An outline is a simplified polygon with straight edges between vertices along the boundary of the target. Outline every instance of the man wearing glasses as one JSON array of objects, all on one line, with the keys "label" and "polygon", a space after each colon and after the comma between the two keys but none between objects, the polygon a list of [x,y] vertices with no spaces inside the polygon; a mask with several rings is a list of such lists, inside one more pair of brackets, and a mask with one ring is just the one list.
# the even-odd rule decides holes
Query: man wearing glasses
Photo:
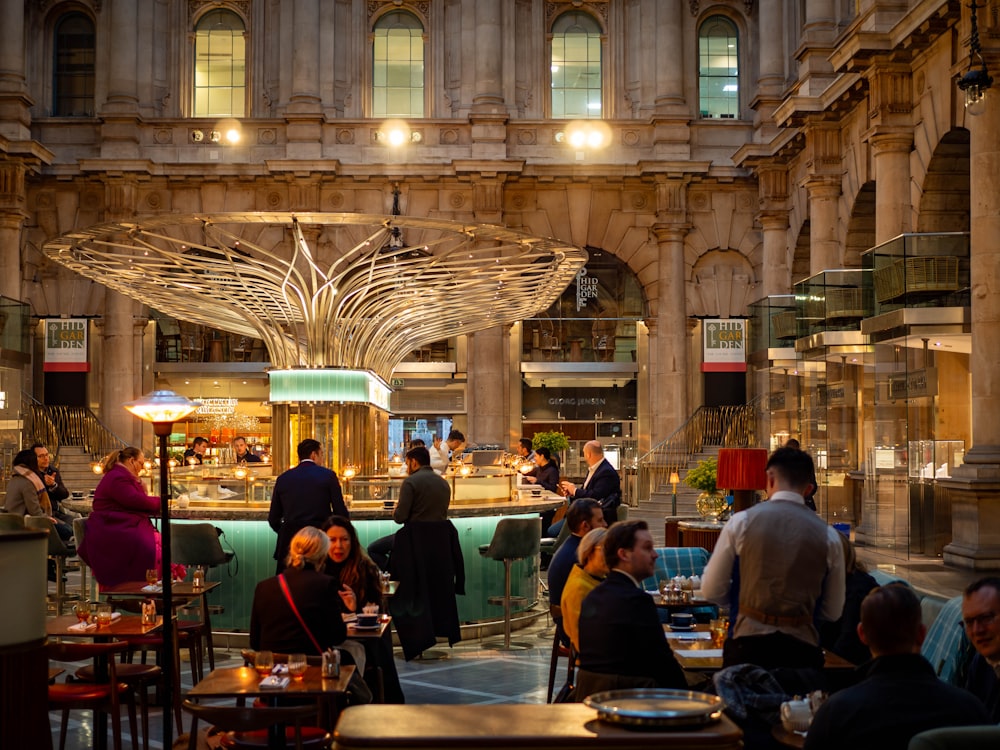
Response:
[{"label": "man wearing glasses", "polygon": [[1000,577],[985,577],[969,585],[963,593],[962,612],[964,626],[969,639],[977,652],[970,665],[965,686],[967,690],[981,699],[986,706],[993,722],[1000,722]]}]

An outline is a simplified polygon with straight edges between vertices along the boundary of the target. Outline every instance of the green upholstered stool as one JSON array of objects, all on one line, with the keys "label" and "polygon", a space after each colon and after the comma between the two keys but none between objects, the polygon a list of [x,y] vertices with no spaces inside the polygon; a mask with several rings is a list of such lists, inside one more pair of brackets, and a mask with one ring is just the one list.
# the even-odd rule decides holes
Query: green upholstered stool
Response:
[{"label": "green upholstered stool", "polygon": [[490,604],[502,604],[504,608],[504,639],[502,644],[495,647],[505,650],[531,648],[531,646],[511,643],[511,623],[512,605],[526,603],[526,597],[511,597],[511,567],[514,561],[538,556],[541,530],[541,517],[527,519],[513,518],[504,518],[499,521],[489,545],[481,545],[479,549],[481,555],[504,563],[505,588],[503,596],[495,596],[488,599]]},{"label": "green upholstered stool", "polygon": [[21,514],[1,512],[0,515],[0,532],[15,531],[21,531],[25,530],[25,525],[24,518]]}]

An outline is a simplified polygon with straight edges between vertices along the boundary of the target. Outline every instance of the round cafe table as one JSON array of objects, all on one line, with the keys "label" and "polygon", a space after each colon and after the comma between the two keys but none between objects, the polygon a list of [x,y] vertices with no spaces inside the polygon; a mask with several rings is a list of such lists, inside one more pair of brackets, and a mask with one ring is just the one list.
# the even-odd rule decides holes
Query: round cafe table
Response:
[{"label": "round cafe table", "polygon": [[786,730],[781,723],[773,726],[771,732],[773,738],[783,747],[800,749],[805,747],[805,735]]}]

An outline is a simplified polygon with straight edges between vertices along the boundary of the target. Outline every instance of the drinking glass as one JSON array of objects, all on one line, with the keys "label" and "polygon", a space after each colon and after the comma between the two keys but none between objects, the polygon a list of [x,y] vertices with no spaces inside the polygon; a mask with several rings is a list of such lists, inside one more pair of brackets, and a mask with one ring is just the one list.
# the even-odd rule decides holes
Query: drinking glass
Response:
[{"label": "drinking glass", "polygon": [[80,622],[86,622],[89,620],[91,611],[91,603],[88,601],[80,601],[72,608],[77,618]]},{"label": "drinking glass", "polygon": [[307,665],[306,655],[301,653],[293,653],[289,655],[287,664],[289,673],[295,680],[303,680]]},{"label": "drinking glass", "polygon": [[96,618],[98,626],[102,627],[106,627],[110,625],[112,620],[112,608],[110,604],[98,604],[96,612]]},{"label": "drinking glass", "polygon": [[260,650],[255,653],[254,666],[259,675],[263,677],[270,675],[274,665],[272,652],[268,650]]},{"label": "drinking glass", "polygon": [[721,647],[726,640],[728,628],[728,622],[726,618],[719,618],[710,620],[710,630],[714,647]]},{"label": "drinking glass", "polygon": [[148,585],[155,585],[159,579],[159,574],[157,570],[152,568],[146,570],[145,574],[145,578]]}]

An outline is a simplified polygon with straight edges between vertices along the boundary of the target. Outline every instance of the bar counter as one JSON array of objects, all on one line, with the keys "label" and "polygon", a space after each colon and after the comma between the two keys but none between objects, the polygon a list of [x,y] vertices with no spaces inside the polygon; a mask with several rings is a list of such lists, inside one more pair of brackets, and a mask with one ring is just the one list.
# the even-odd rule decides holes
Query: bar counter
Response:
[{"label": "bar counter", "polygon": [[[267,524],[268,502],[215,502],[198,500],[190,502],[186,508],[177,507],[176,500],[171,503],[171,517],[175,523],[208,522],[220,529],[223,549],[237,553],[229,566],[209,569],[207,579],[223,583],[211,595],[210,604],[223,606],[223,612],[211,616],[215,631],[244,632],[249,629],[249,617],[255,587],[258,582],[275,574],[274,548],[276,536]],[[516,500],[485,502],[462,501],[450,507],[449,516],[458,531],[464,558],[466,578],[466,595],[457,597],[459,617],[462,624],[496,619],[502,615],[502,608],[487,604],[487,597],[503,593],[504,580],[502,563],[482,558],[478,550],[480,544],[489,544],[499,519],[506,517],[533,517],[564,502],[562,497],[544,492],[541,497],[529,497],[523,491]],[[349,510],[363,547],[401,528],[392,519],[392,509],[355,502]],[[537,590],[538,563],[538,558],[516,562],[512,569],[512,593],[534,601]],[[67,508],[85,514],[90,513],[90,500],[73,499],[62,502]]]}]

